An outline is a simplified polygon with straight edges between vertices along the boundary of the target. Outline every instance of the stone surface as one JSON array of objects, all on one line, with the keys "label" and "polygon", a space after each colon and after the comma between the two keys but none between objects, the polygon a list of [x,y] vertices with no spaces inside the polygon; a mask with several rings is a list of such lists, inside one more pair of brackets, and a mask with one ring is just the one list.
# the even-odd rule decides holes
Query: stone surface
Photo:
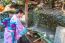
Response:
[{"label": "stone surface", "polygon": [[54,38],[54,43],[65,43],[65,27],[58,26],[56,29],[55,40]]}]

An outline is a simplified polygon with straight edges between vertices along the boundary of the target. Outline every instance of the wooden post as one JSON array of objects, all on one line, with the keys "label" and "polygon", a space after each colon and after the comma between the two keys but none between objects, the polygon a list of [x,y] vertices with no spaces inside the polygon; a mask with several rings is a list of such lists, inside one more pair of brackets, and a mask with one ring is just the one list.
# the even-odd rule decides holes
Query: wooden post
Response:
[{"label": "wooden post", "polygon": [[29,0],[25,0],[25,17],[26,23],[26,27],[28,27],[28,4]]}]

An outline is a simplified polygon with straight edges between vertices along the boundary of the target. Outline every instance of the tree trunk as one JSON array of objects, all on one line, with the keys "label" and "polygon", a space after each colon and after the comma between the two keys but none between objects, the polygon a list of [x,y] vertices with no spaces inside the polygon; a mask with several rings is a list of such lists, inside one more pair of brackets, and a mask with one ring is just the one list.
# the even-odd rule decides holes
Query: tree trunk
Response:
[{"label": "tree trunk", "polygon": [[28,4],[29,0],[25,0],[25,17],[26,23],[26,27],[28,27],[28,24],[27,26],[28,22]]}]

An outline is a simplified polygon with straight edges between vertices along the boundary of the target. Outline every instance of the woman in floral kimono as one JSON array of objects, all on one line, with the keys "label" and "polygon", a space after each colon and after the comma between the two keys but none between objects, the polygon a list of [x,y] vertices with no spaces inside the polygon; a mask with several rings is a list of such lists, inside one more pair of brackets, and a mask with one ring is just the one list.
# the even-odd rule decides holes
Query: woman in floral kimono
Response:
[{"label": "woman in floral kimono", "polygon": [[22,10],[20,10],[16,13],[18,14],[13,14],[12,19],[11,17],[10,23],[14,22],[16,25],[16,32],[20,35],[15,36],[17,37],[17,40],[23,35],[27,32],[27,30],[21,22],[20,19],[22,16]]}]

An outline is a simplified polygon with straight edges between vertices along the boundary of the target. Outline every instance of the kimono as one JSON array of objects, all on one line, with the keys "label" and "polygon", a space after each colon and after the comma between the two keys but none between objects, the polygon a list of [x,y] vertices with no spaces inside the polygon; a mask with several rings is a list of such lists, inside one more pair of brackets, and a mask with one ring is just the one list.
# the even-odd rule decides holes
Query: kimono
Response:
[{"label": "kimono", "polygon": [[[4,34],[4,43],[10,43],[8,42],[12,43],[12,37],[10,37],[11,35],[11,31],[8,30],[11,28],[9,24],[10,23],[10,19],[9,18],[5,18],[2,22],[5,28],[4,31],[5,29]],[[10,39],[10,40],[9,41],[9,39]]]},{"label": "kimono", "polygon": [[21,36],[22,38],[22,35],[24,35],[28,32],[27,28],[26,28],[22,25],[20,21],[15,14],[14,14],[12,18],[11,18],[9,23],[10,25],[9,27],[8,24],[5,28],[4,37],[4,43],[16,43],[17,39],[18,41]]},{"label": "kimono", "polygon": [[12,27],[7,27],[5,28],[4,37],[4,43],[12,43],[12,33],[11,35],[12,31],[8,30],[8,29]]}]

